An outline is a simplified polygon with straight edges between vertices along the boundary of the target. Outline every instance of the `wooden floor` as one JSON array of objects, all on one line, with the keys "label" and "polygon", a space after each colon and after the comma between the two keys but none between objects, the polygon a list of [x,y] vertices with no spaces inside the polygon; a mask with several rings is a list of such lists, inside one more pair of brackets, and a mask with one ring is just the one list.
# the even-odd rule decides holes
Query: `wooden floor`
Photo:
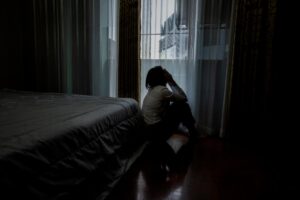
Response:
[{"label": "wooden floor", "polygon": [[154,147],[146,149],[143,155],[137,161],[123,178],[107,199],[108,200],[206,200],[244,200],[267,199],[272,199],[277,195],[276,190],[278,189],[272,178],[272,174],[262,159],[255,153],[233,145],[229,145],[218,139],[208,138],[202,138],[196,145],[183,148],[172,160],[171,171],[167,173],[161,170],[160,165],[159,155],[162,155],[160,149]]}]

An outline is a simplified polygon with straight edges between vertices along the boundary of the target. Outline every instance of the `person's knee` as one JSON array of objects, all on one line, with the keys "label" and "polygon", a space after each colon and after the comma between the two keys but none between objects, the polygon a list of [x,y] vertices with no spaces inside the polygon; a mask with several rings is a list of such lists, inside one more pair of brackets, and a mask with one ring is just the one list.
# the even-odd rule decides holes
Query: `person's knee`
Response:
[{"label": "person's knee", "polygon": [[173,102],[170,106],[171,109],[176,110],[189,109],[190,107],[188,103],[183,101],[179,101],[181,102]]},{"label": "person's knee", "polygon": [[176,102],[171,105],[172,106],[172,110],[173,110],[179,113],[186,113],[191,111],[189,104],[186,102]]}]

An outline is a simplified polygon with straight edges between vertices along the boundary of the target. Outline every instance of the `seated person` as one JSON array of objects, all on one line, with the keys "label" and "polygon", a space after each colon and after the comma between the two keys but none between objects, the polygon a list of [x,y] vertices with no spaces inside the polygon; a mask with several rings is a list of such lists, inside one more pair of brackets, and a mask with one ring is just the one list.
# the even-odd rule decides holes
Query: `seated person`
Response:
[{"label": "seated person", "polygon": [[[190,107],[187,102],[187,97],[183,90],[177,84],[170,73],[165,69],[160,66],[155,66],[149,70],[146,79],[146,83],[145,85],[148,91],[143,101],[142,110],[143,115],[146,126],[149,133],[148,138],[153,141],[162,143],[167,141],[174,132],[178,132],[179,129],[184,130],[189,137],[189,142],[195,140],[196,134],[195,124],[195,120],[192,115]],[[167,83],[170,86],[171,90],[166,87]]]}]

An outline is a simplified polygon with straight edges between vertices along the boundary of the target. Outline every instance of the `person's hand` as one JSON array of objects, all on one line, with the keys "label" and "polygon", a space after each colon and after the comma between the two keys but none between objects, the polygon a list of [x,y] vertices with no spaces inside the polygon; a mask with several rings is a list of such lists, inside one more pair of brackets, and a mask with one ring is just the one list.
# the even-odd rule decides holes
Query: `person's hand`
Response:
[{"label": "person's hand", "polygon": [[173,82],[173,78],[171,74],[165,69],[164,70],[164,76],[167,82]]}]

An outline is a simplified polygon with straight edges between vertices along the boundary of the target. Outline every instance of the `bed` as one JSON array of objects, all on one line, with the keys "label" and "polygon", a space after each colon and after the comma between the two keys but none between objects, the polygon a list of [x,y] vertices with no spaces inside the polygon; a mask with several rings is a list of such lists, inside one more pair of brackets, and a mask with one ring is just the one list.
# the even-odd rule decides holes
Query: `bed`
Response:
[{"label": "bed", "polygon": [[[93,187],[97,190],[94,194],[99,199],[105,199],[112,187],[128,169],[141,152],[144,146],[142,134],[142,116],[137,102],[129,98],[116,98],[80,95],[71,95],[55,93],[39,93],[9,90],[0,90],[0,179],[1,199],[8,195],[9,199],[21,197],[27,199],[74,199],[72,195],[78,196],[82,195],[87,198],[85,193]],[[92,187],[89,180],[94,180]]]}]

